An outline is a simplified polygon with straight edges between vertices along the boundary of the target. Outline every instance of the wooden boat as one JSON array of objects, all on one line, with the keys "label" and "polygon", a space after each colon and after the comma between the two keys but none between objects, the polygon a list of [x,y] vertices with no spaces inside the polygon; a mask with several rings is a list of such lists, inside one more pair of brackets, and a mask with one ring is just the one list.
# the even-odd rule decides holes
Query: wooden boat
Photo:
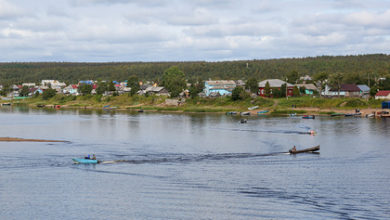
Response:
[{"label": "wooden boat", "polygon": [[305,115],[301,118],[306,119],[315,119],[315,116],[313,115]]},{"label": "wooden boat", "polygon": [[76,158],[71,159],[75,162],[73,163],[80,164],[95,164],[100,163],[98,162],[100,161],[91,159],[77,158]]},{"label": "wooden boat", "polygon": [[260,106],[252,106],[254,107],[250,107],[247,109],[251,111],[256,109]]},{"label": "wooden boat", "polygon": [[332,116],[331,117],[345,116],[345,113],[334,113],[330,115]]},{"label": "wooden boat", "polygon": [[250,116],[250,112],[241,112],[240,115],[243,116]]},{"label": "wooden boat", "polygon": [[361,116],[361,113],[348,113],[350,114],[345,114],[345,117],[356,117]]},{"label": "wooden boat", "polygon": [[290,154],[306,153],[310,153],[320,150],[320,145],[310,148],[308,148],[301,150],[297,150],[293,151],[291,148],[289,151]]}]

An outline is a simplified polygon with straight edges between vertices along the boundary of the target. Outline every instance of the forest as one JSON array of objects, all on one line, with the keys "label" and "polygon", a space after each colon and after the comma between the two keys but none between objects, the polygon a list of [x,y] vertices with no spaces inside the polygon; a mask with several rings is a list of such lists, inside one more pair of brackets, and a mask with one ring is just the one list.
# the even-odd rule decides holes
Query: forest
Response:
[{"label": "forest", "polygon": [[121,62],[101,63],[55,62],[30,62],[0,63],[0,84],[6,84],[28,82],[38,82],[44,79],[54,79],[70,83],[75,83],[81,80],[116,80],[121,81],[126,80],[131,76],[135,76],[142,80],[161,82],[164,71],[172,66],[176,66],[185,74],[185,78],[189,80],[228,79],[236,80],[241,79],[246,80],[250,78],[255,78],[259,80],[270,78],[282,78],[294,72],[301,76],[308,75],[312,75],[323,72],[329,74],[343,74],[343,81],[350,83],[365,83],[369,77],[372,80],[376,78],[390,76],[390,55],[384,54],[370,54],[368,55],[330,56],[259,60],[222,61],[218,62],[195,61],[191,62]]}]

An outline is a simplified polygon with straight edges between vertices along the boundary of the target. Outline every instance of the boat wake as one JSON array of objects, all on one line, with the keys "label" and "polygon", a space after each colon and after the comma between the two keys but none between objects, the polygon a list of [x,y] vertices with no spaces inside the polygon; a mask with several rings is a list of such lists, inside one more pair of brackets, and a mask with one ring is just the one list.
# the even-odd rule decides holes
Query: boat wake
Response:
[{"label": "boat wake", "polygon": [[218,129],[224,130],[237,131],[246,132],[250,132],[267,133],[284,134],[297,134],[310,135],[314,134],[309,129],[306,131],[287,130],[264,130],[246,129],[239,129],[231,128],[233,129],[224,128],[220,128]]},{"label": "boat wake", "polygon": [[269,156],[275,156],[284,154],[288,154],[288,152],[276,152],[272,153],[263,154],[247,153],[234,153],[216,154],[194,155],[175,155],[171,156],[167,155],[164,157],[153,156],[151,159],[149,155],[147,158],[126,159],[102,161],[100,164],[114,164],[118,163],[141,164],[145,164],[168,163],[186,163],[203,161],[208,160],[212,161],[213,160],[239,159],[246,158],[264,157]]}]

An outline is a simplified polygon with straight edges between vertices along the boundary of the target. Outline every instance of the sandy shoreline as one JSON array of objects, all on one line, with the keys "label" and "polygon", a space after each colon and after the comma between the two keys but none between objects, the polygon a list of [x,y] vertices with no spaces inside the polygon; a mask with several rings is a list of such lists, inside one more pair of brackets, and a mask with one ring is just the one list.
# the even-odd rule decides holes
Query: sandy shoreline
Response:
[{"label": "sandy shoreline", "polygon": [[68,142],[70,141],[60,140],[53,140],[37,139],[26,139],[22,138],[8,137],[0,137],[0,141],[5,142]]}]

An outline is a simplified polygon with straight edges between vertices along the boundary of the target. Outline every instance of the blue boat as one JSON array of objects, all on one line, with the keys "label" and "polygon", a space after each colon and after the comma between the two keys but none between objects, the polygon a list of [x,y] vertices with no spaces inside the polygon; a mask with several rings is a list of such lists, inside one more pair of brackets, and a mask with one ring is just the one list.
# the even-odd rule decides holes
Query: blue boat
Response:
[{"label": "blue boat", "polygon": [[90,159],[76,158],[71,159],[75,162],[73,163],[82,164],[96,164],[100,162],[97,160]]},{"label": "blue boat", "polygon": [[259,111],[258,110],[257,115],[263,115],[269,112],[268,110],[261,110],[263,111]]},{"label": "blue boat", "polygon": [[315,119],[315,116],[313,115],[305,115],[301,118],[306,119]]}]

